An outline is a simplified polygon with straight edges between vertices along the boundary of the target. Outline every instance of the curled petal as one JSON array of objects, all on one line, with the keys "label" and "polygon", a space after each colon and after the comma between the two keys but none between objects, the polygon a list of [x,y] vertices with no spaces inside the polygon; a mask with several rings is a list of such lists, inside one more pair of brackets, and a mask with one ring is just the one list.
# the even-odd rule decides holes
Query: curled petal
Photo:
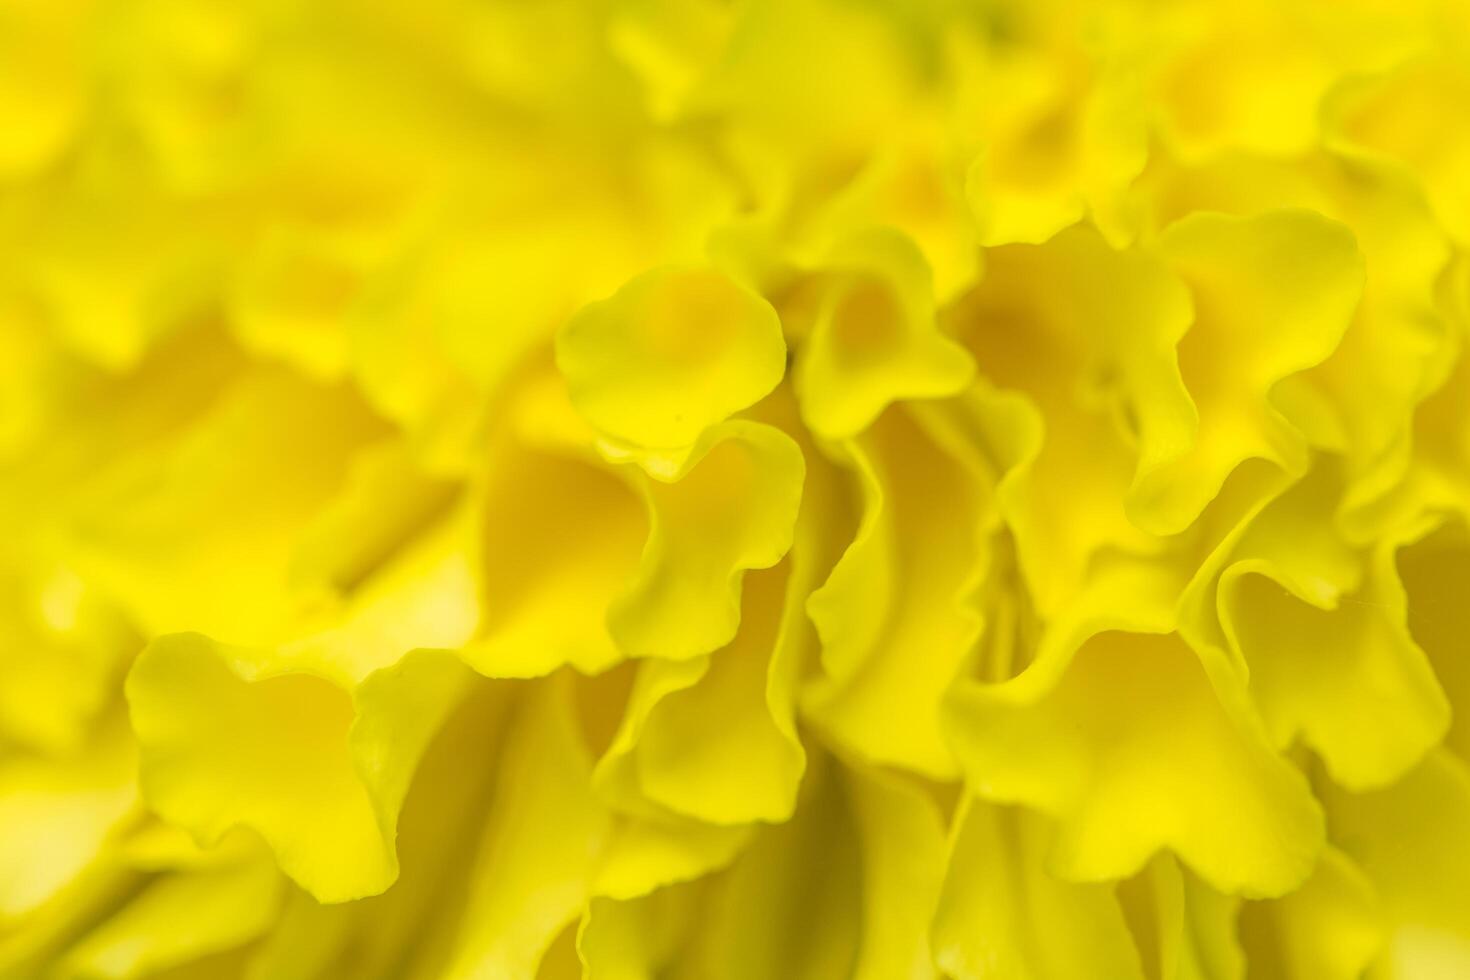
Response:
[{"label": "curled petal", "polygon": [[[950,458],[942,441],[919,425],[908,410],[896,405],[864,436],[847,447],[863,485],[865,509],[858,534],[823,586],[811,595],[806,605],[822,642],[821,660],[826,676],[808,687],[805,705],[812,717],[846,746],[874,762],[902,765],[941,779],[953,773],[954,762],[940,732],[937,711],[947,689],[966,662],[981,625],[970,599],[983,571],[982,537],[992,518],[990,486],[977,461]],[[908,722],[895,729],[889,721],[899,715]]]},{"label": "curled petal", "polygon": [[720,273],[701,269],[664,269],[636,276],[609,299],[588,305],[566,324],[557,337],[557,365],[567,380],[572,401],[595,428],[618,441],[654,449],[671,449],[691,445],[706,428],[761,399],[780,381],[785,369],[785,345],[777,315],[766,301]]},{"label": "curled petal", "polygon": [[1046,614],[1059,610],[1081,585],[1094,553],[1111,548],[1140,554],[1158,551],[1156,516],[1138,500],[1138,490],[1158,469],[1188,450],[1197,437],[1198,417],[1181,378],[1176,348],[1194,313],[1188,291],[1158,257],[1138,249],[1115,251],[1094,231],[1079,225],[1040,245],[1015,245],[991,250],[986,278],[950,312],[957,333],[973,351],[980,373],[1019,402],[989,427],[1013,429],[1011,470],[999,490],[1000,509],[1016,538],[1019,560],[1038,607]]},{"label": "curled petal", "polygon": [[1321,755],[1336,780],[1355,790],[1383,785],[1399,777],[1442,739],[1449,724],[1449,705],[1422,650],[1412,640],[1404,623],[1402,591],[1395,582],[1376,579],[1360,593],[1344,595],[1325,607],[1285,588],[1270,574],[1269,567],[1244,563],[1233,567],[1221,584],[1221,601],[1228,616],[1226,628],[1251,670],[1251,690],[1278,746],[1285,748],[1296,733]]},{"label": "curled petal", "polygon": [[1272,403],[1276,384],[1325,360],[1339,344],[1354,315],[1363,287],[1363,261],[1349,228],[1308,212],[1281,211],[1240,219],[1201,213],[1185,218],[1165,231],[1160,241],[1161,251],[1192,291],[1197,319],[1178,347],[1183,380],[1199,413],[1199,433],[1189,450],[1148,472],[1133,488],[1134,511],[1151,513],[1150,527],[1158,533],[1178,532],[1194,520],[1235,468],[1248,459],[1263,458],[1294,474],[1307,467],[1305,438]]},{"label": "curled petal", "polygon": [[159,638],[140,657],[127,683],[133,723],[141,744],[144,795],[158,812],[206,841],[216,840],[236,824],[253,828],[271,845],[283,870],[324,902],[345,901],[383,891],[398,874],[393,842],[398,810],[417,759],[463,682],[465,670],[455,657],[433,651],[418,651],[366,678],[351,694],[323,676],[293,670],[289,662],[262,652],[222,646],[194,633]]},{"label": "curled petal", "polygon": [[592,900],[583,916],[577,939],[578,954],[584,966],[586,980],[653,980],[678,964],[689,949],[691,935],[696,929],[702,900],[708,889],[706,881],[702,879],[663,888],[648,895],[622,901],[599,897]]},{"label": "curled petal", "polygon": [[482,529],[484,630],[464,651],[467,663],[490,677],[531,677],[547,674],[566,662],[590,674],[608,668],[624,657],[608,625],[608,611],[626,592],[637,571],[648,524],[636,488],[599,462],[565,450],[515,445],[498,454],[480,504]]},{"label": "curled petal", "polygon": [[1329,140],[1355,153],[1364,153],[1396,162],[1423,183],[1440,225],[1460,244],[1470,241],[1470,188],[1461,165],[1470,149],[1459,120],[1467,116],[1465,94],[1470,91],[1470,77],[1459,57],[1444,53],[1403,59],[1394,69],[1371,76],[1345,79],[1326,101],[1323,114]]},{"label": "curled petal", "polygon": [[[1324,460],[1309,475],[1244,523],[1239,534],[1220,550],[1228,555],[1217,579],[1203,570],[1186,594],[1185,604],[1212,601],[1219,619],[1219,639],[1213,639],[1212,611],[1198,609],[1185,628],[1198,645],[1226,648],[1248,679],[1251,694],[1277,747],[1285,750],[1298,736],[1321,756],[1336,780],[1351,788],[1369,788],[1397,779],[1442,739],[1449,722],[1449,706],[1425,654],[1412,639],[1407,625],[1404,595],[1387,544],[1374,555],[1351,548],[1332,527],[1313,522],[1313,516],[1332,511],[1342,486],[1336,468]],[[1219,555],[1205,565],[1221,567]]]},{"label": "curled petal", "polygon": [[620,649],[632,656],[684,659],[716,650],[734,638],[740,621],[741,584],[746,570],[768,568],[778,563],[791,547],[805,474],[804,457],[795,442],[774,427],[740,419],[706,430],[697,443],[676,464],[644,463],[651,476],[642,482],[649,515],[649,535],[638,572],[627,593],[608,611],[608,626]]},{"label": "curled petal", "polygon": [[607,815],[592,796],[591,767],[571,707],[566,676],[541,679],[523,698],[501,750],[491,805],[480,831],[476,857],[470,873],[462,923],[441,976],[448,980],[503,976],[533,976],[547,949],[588,900],[596,853],[607,832]]},{"label": "curled petal", "polygon": [[[745,611],[739,633],[729,646],[689,665],[701,668],[688,686],[680,687],[673,675],[689,678],[694,671],[682,664],[650,659],[641,666],[638,691],[669,687],[643,717],[631,714],[612,752],[598,765],[601,780],[631,779],[645,799],[676,813],[709,823],[725,825],[786,819],[794,808],[804,760],[800,747],[778,723],[767,694],[786,603],[787,571],[783,568],[760,574],[746,589]],[[617,770],[631,763],[633,771],[620,776]],[[660,675],[670,676],[672,683],[657,680]],[[631,742],[632,757],[623,756]]]},{"label": "curled petal", "polygon": [[940,332],[935,317],[932,276],[923,257],[909,240],[894,232],[876,230],[855,236],[839,246],[824,267],[823,298],[810,332],[798,352],[795,385],[805,422],[817,437],[834,440],[850,437],[867,428],[891,402],[902,400],[943,397],[956,394],[971,378],[975,369],[966,351]]},{"label": "curled petal", "polygon": [[1174,634],[1102,632],[1085,639],[1066,664],[1044,658],[1013,680],[991,686],[971,685],[956,690],[948,722],[971,787],[985,798],[1028,805],[1053,817],[1058,835],[1049,861],[1059,875],[1091,882],[1135,873],[1157,851],[1168,847],[1209,884],[1230,894],[1277,895],[1295,888],[1310,873],[1323,839],[1322,816],[1302,777],[1271,749],[1244,695],[1228,671],[1207,672],[1199,657]]}]

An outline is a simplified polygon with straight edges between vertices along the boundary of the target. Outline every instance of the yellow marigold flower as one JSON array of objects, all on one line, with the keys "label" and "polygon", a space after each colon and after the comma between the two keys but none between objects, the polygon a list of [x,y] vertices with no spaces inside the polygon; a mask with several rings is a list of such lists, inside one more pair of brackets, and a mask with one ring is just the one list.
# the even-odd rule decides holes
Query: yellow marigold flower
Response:
[{"label": "yellow marigold flower", "polygon": [[1470,27],[1466,0],[160,0],[9,0],[0,24],[0,980],[1445,980],[1470,973]]}]

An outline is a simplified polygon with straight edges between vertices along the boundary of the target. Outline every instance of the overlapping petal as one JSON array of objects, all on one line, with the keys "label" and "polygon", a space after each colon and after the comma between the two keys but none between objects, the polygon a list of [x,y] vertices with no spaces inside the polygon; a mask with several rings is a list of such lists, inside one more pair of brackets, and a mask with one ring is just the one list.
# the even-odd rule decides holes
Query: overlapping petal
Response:
[{"label": "overlapping petal", "polygon": [[753,980],[1253,980],[1458,977],[1470,969],[1465,588],[1470,581],[1470,156],[1463,126],[1470,20],[1460,0],[905,3],[900,0],[546,0],[21,1],[0,10],[0,975],[18,980]]}]

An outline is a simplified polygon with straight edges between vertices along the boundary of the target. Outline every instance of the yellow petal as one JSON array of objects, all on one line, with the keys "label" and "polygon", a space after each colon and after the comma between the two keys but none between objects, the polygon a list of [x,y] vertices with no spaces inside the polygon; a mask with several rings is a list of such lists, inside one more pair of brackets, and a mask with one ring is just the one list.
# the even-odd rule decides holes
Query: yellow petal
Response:
[{"label": "yellow petal", "polygon": [[1373,975],[1392,980],[1448,980],[1470,970],[1470,855],[1462,829],[1470,818],[1470,774],[1457,758],[1438,750],[1399,783],[1379,791],[1358,795],[1332,789],[1323,794],[1334,842],[1355,861],[1379,895],[1388,930],[1387,947],[1373,968]]},{"label": "yellow petal", "polygon": [[[311,592],[290,579],[299,534],[337,494],[352,456],[382,433],[381,426],[347,390],[316,388],[282,372],[264,370],[241,381],[178,442],[138,454],[88,491],[72,532],[78,570],[119,602],[147,635],[193,628],[243,643],[280,641]],[[228,523],[217,520],[221,507],[233,515]]]},{"label": "yellow petal", "polygon": [[1172,856],[1161,854],[1153,858],[1139,875],[1119,885],[1119,895],[1144,961],[1145,975],[1163,980],[1244,980],[1247,963],[1235,931],[1239,900],[1219,894],[1182,868]]},{"label": "yellow petal", "polygon": [[1267,459],[1289,472],[1300,472],[1306,465],[1304,436],[1272,405],[1273,390],[1281,380],[1324,361],[1338,345],[1356,310],[1364,282],[1362,261],[1350,229],[1306,211],[1279,211],[1241,219],[1199,212],[1168,228],[1159,241],[1163,254],[1192,290],[1197,319],[1179,345],[1179,367],[1199,415],[1198,436],[1188,451],[1144,476],[1134,488],[1136,506],[1153,512],[1156,531],[1180,531],[1194,520],[1239,463],[1252,458]]},{"label": "yellow petal", "polygon": [[78,149],[83,163],[66,169],[44,211],[38,211],[29,227],[22,225],[25,247],[18,257],[29,290],[40,301],[57,335],[80,356],[107,370],[120,373],[137,369],[147,354],[172,333],[208,316],[218,284],[227,235],[166,191],[153,170],[107,141],[89,140]]},{"label": "yellow petal", "polygon": [[944,873],[944,825],[939,804],[927,787],[906,777],[857,766],[847,774],[846,785],[860,848],[862,907],[861,945],[853,976],[857,980],[881,980],[898,977],[920,980],[936,976],[929,933]]},{"label": "yellow petal", "polygon": [[1470,147],[1457,120],[1467,112],[1464,94],[1470,91],[1470,78],[1457,55],[1427,54],[1405,59],[1393,70],[1369,77],[1346,79],[1326,103],[1324,115],[1329,137],[1340,146],[1386,158],[1406,166],[1424,185],[1439,222],[1459,243],[1470,241],[1470,185],[1465,181],[1463,165],[1470,156]]},{"label": "yellow petal", "polygon": [[573,403],[596,428],[617,440],[655,450],[690,446],[707,427],[756,402],[774,388],[784,373],[785,345],[775,312],[766,301],[718,272],[698,269],[663,269],[635,277],[610,298],[588,305],[563,327],[557,338],[557,364],[567,380]]},{"label": "yellow petal", "polygon": [[[1147,121],[1126,50],[1111,58],[1102,17],[1093,18],[1091,44],[1078,43],[1074,32],[1057,29],[1067,19],[1042,8],[1016,11],[1006,32],[1028,35],[1029,45],[1002,35],[990,43],[991,50],[970,55],[984,67],[974,72],[977,94],[972,97],[983,142],[967,173],[966,191],[979,226],[981,244],[1041,243],[1062,229],[1089,216],[1114,239],[1126,238],[1119,211],[1122,193],[1147,160]],[[995,91],[1007,92],[1006,99],[994,99]]]},{"label": "yellow petal", "polygon": [[1220,587],[1228,631],[1251,670],[1251,691],[1279,746],[1286,747],[1296,733],[1322,756],[1335,780],[1348,787],[1362,789],[1386,784],[1400,776],[1441,740],[1449,724],[1449,707],[1422,650],[1412,641],[1404,624],[1402,589],[1379,573],[1361,592],[1342,596],[1326,608],[1286,589],[1262,566],[1244,562],[1228,572]]},{"label": "yellow petal", "polygon": [[698,925],[706,883],[702,881],[667,887],[628,902],[595,897],[584,914],[578,937],[578,951],[585,968],[585,980],[646,980],[687,975],[687,971],[680,971],[682,953],[689,948],[689,935]]},{"label": "yellow petal", "polygon": [[349,336],[343,325],[351,306],[362,287],[366,259],[343,245],[321,241],[305,229],[287,227],[268,230],[253,253],[244,258],[228,290],[230,324],[245,345],[265,357],[279,357],[324,382],[343,376],[349,364]]},{"label": "yellow petal", "polygon": [[459,935],[442,975],[445,980],[532,976],[547,948],[587,901],[595,853],[606,832],[606,816],[591,794],[591,766],[569,707],[567,679],[563,676],[541,680],[520,698],[520,707],[501,754],[492,804],[481,831]]},{"label": "yellow petal", "polygon": [[812,767],[803,785],[803,796],[793,820],[765,828],[709,895],[696,944],[689,952],[691,973],[715,980],[737,980],[759,976],[780,976],[800,980],[831,980],[851,976],[858,963],[862,910],[859,846],[853,815],[846,805],[838,771],[829,761]]},{"label": "yellow petal", "polygon": [[269,856],[257,851],[238,864],[172,874],[152,882],[143,892],[79,942],[65,957],[62,974],[90,980],[124,980],[145,976],[225,950],[236,948],[264,933],[276,920],[284,893],[284,882]]},{"label": "yellow petal", "polygon": [[1199,658],[1176,635],[1113,631],[1084,637],[1076,651],[1041,657],[1016,679],[995,685],[968,685],[956,691],[949,720],[958,753],[973,791],[992,800],[1025,804],[1053,817],[1058,833],[1049,865],[1066,878],[1090,881],[1133,874],[1161,849],[1169,848],[1209,884],[1230,894],[1277,895],[1298,886],[1310,872],[1322,841],[1321,815],[1301,776],[1271,750],[1237,682],[1227,670],[1206,671]]},{"label": "yellow petal", "polygon": [[[482,499],[476,503],[481,513],[485,613],[483,634],[464,652],[467,662],[489,677],[538,677],[567,662],[590,674],[603,670],[624,658],[608,626],[609,609],[625,593],[635,575],[648,524],[631,472],[612,468],[557,439],[541,447],[510,438],[495,451]],[[545,430],[558,402],[536,400],[534,417]]]},{"label": "yellow petal", "polygon": [[592,888],[594,894],[623,902],[650,894],[667,885],[698,879],[728,865],[749,840],[752,828],[747,825],[722,826],[669,816],[619,817],[600,856]]},{"label": "yellow petal", "polygon": [[344,901],[383,891],[398,875],[393,837],[399,808],[418,757],[465,681],[465,670],[453,656],[420,650],[365,678],[352,693],[320,675],[302,672],[273,653],[222,646],[196,634],[180,634],[159,638],[141,655],[127,681],[133,725],[142,746],[142,781],[147,801],[165,818],[186,827],[203,841],[216,840],[236,824],[254,828],[271,846],[282,869],[322,901]]},{"label": "yellow petal", "polygon": [[[1117,898],[1106,884],[1080,884],[1055,878],[1046,868],[1047,830],[1038,818],[1019,809],[999,807],[972,798],[964,803],[956,817],[943,889],[933,927],[933,943],[937,964],[955,980],[988,980],[993,977],[1074,980],[1104,976],[1118,980],[1142,980],[1144,974]],[[1053,929],[1066,928],[1066,942],[1056,941]]]},{"label": "yellow petal", "polygon": [[975,368],[966,352],[938,330],[931,274],[923,257],[909,240],[895,232],[879,229],[851,237],[838,245],[823,267],[823,297],[813,326],[796,355],[795,386],[803,418],[814,434],[823,439],[844,439],[863,431],[894,401],[954,395],[969,381]]},{"label": "yellow petal", "polygon": [[825,217],[831,232],[846,228],[858,230],[881,226],[895,228],[911,238],[934,271],[934,293],[942,305],[977,279],[983,263],[977,235],[965,197],[964,174],[950,157],[943,134],[918,127],[904,137],[894,134],[877,149],[862,172],[838,196]]},{"label": "yellow petal", "polygon": [[1463,653],[1470,631],[1470,624],[1464,619],[1460,599],[1462,586],[1470,574],[1470,537],[1463,522],[1449,521],[1437,526],[1421,527],[1398,547],[1395,564],[1406,594],[1408,625],[1413,638],[1430,657],[1435,675],[1449,701],[1451,719],[1444,746],[1464,760],[1470,760],[1470,665]]},{"label": "yellow petal", "polygon": [[1243,154],[1226,154],[1187,166],[1158,167],[1151,196],[1161,209],[1156,218],[1164,226],[1194,211],[1220,211],[1243,216],[1285,207],[1311,209],[1352,228],[1366,259],[1365,293],[1356,316],[1338,348],[1326,360],[1277,386],[1278,407],[1320,448],[1347,456],[1350,486],[1342,503],[1345,523],[1356,541],[1371,540],[1382,518],[1373,506],[1401,480],[1412,459],[1409,441],[1413,408],[1434,385],[1452,331],[1436,285],[1450,258],[1448,237],[1436,222],[1413,176],[1389,163],[1344,150],[1282,162]]},{"label": "yellow petal", "polygon": [[18,6],[7,9],[0,27],[4,67],[0,75],[0,178],[9,180],[41,170],[64,149],[80,127],[87,101],[82,44],[85,4],[66,2],[54,4]]},{"label": "yellow petal", "polygon": [[1384,932],[1378,900],[1372,885],[1343,853],[1329,845],[1312,877],[1298,891],[1270,901],[1246,903],[1242,911],[1241,931],[1253,972],[1267,978],[1308,976],[1325,980],[1354,980],[1361,977],[1383,947]]},{"label": "yellow petal", "polygon": [[305,584],[329,583],[342,593],[350,592],[394,560],[416,533],[440,520],[455,501],[455,484],[424,471],[406,441],[396,440],[372,445],[352,460],[339,495],[326,504],[303,530],[293,555],[289,575],[294,582]]},{"label": "yellow petal", "polygon": [[73,757],[54,760],[12,752],[0,765],[0,923],[12,923],[56,896],[93,861],[97,860],[138,801],[135,783],[136,749],[130,736],[116,723],[97,731],[92,744],[82,745]]},{"label": "yellow petal", "polygon": [[330,975],[331,959],[347,940],[353,906],[322,905],[305,892],[294,891],[285,898],[279,918],[253,955],[246,976],[251,980],[307,980]]},{"label": "yellow petal", "polygon": [[[1298,737],[1320,754],[1336,781],[1355,789],[1383,785],[1409,769],[1443,737],[1450,711],[1424,653],[1413,641],[1406,625],[1403,592],[1385,547],[1376,556],[1347,546],[1333,527],[1316,519],[1332,511],[1341,496],[1341,479],[1334,464],[1323,459],[1311,474],[1244,524],[1215,585],[1207,575],[1197,580],[1187,601],[1214,604],[1220,621],[1218,647],[1226,647],[1249,676],[1250,691],[1277,748],[1286,749]],[[1203,634],[1190,632],[1193,643],[1211,644],[1209,626]]]},{"label": "yellow petal", "polygon": [[1159,544],[1139,530],[1158,532],[1161,520],[1140,491],[1160,468],[1187,451],[1195,440],[1197,417],[1181,379],[1175,348],[1189,326],[1192,310],[1188,293],[1159,259],[1139,250],[1115,251],[1094,231],[1081,227],[1067,230],[1040,246],[1014,245],[990,251],[986,278],[951,312],[957,333],[973,351],[980,373],[997,386],[1024,394],[1037,417],[1022,428],[1035,430],[1038,446],[1015,460],[1016,471],[1000,489],[1001,510],[1015,533],[1022,568],[1039,609],[1046,615],[1061,608],[1077,590],[1094,553],[1109,546],[1140,554],[1156,550]]},{"label": "yellow petal", "polygon": [[609,43],[612,50],[636,72],[643,83],[651,114],[656,118],[669,121],[677,119],[708,66],[717,63],[733,26],[734,12],[715,3],[698,2],[690,4],[652,1],[623,5],[610,23]]},{"label": "yellow petal", "polygon": [[636,749],[637,783],[648,799],[677,813],[714,824],[736,824],[759,820],[785,820],[793,810],[805,758],[798,745],[775,721],[767,693],[780,621],[786,612],[787,573],[780,569],[759,575],[748,587],[741,631],[729,646],[709,656],[709,667],[691,687],[670,692],[654,707],[644,724]]},{"label": "yellow petal", "polygon": [[1337,72],[1310,32],[1295,20],[1287,21],[1270,4],[1239,4],[1226,9],[1198,8],[1206,23],[1176,26],[1172,36],[1186,41],[1162,63],[1167,67],[1153,80],[1152,93],[1166,139],[1183,154],[1199,158],[1232,146],[1284,156],[1308,150],[1315,135],[1317,106]]},{"label": "yellow petal", "polygon": [[642,481],[649,514],[649,535],[638,572],[627,592],[608,612],[608,626],[620,649],[630,656],[687,658],[719,649],[735,636],[740,620],[741,585],[745,571],[775,566],[791,547],[806,472],[800,448],[787,435],[766,424],[737,420],[707,429],[687,454],[667,470],[661,463],[644,463],[651,476]]},{"label": "yellow petal", "polygon": [[76,751],[113,695],[119,671],[140,643],[118,612],[68,566],[47,567],[36,562],[27,578],[8,569],[0,573],[0,676],[0,733],[14,743],[51,753]]},{"label": "yellow petal", "polygon": [[[807,688],[804,704],[814,719],[845,746],[872,761],[905,766],[938,778],[952,777],[955,765],[939,729],[938,706],[968,656],[981,624],[969,602],[983,570],[981,537],[993,515],[988,506],[990,489],[976,462],[952,459],[941,441],[918,424],[907,409],[896,405],[866,434],[847,448],[864,483],[866,509],[858,535],[823,587],[812,594],[807,605],[822,642],[822,663],[827,676]],[[896,711],[907,720],[901,727],[887,723]]]},{"label": "yellow petal", "polygon": [[[245,973],[246,980],[331,980],[344,974],[373,976],[391,973],[414,977],[438,976],[452,950],[462,925],[458,914],[446,914],[443,896],[465,894],[474,865],[474,844],[483,827],[499,770],[498,761],[505,737],[516,716],[509,703],[516,692],[514,684],[473,679],[465,697],[447,718],[426,749],[415,773],[398,822],[397,848],[402,872],[391,888],[381,895],[336,905],[323,905],[306,893],[294,890],[270,935],[253,947]],[[463,841],[463,847],[446,848],[445,841]]]}]

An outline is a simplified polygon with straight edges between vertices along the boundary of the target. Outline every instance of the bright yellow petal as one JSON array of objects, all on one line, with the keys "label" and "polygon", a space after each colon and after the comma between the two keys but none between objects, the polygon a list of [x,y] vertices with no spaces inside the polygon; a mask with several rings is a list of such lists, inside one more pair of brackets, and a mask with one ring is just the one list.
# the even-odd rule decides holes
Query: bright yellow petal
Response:
[{"label": "bright yellow petal", "polygon": [[127,682],[133,722],[141,744],[144,794],[160,814],[210,842],[238,824],[257,830],[270,844],[282,869],[323,901],[344,901],[383,891],[398,875],[393,837],[399,808],[417,759],[465,680],[465,670],[452,655],[424,650],[369,676],[351,693],[319,675],[300,672],[270,653],[222,646],[195,634],[178,634],[157,640],[142,654]]},{"label": "bright yellow petal", "polygon": [[718,272],[696,269],[668,269],[637,276],[609,299],[586,306],[558,333],[557,362],[567,381],[573,402],[596,428],[617,440],[647,448],[670,449],[691,445],[705,428],[758,401],[779,382],[785,368],[785,347],[778,319],[768,303]]},{"label": "bright yellow petal", "polygon": [[913,243],[896,233],[876,229],[841,242],[822,268],[822,300],[813,327],[796,354],[795,387],[806,424],[821,439],[844,439],[864,431],[893,401],[950,396],[961,390],[973,375],[974,367],[966,352],[938,330],[931,272]]},{"label": "bright yellow petal", "polygon": [[1087,637],[1074,654],[1042,659],[1012,681],[994,685],[969,685],[957,690],[949,717],[956,748],[974,792],[993,800],[1028,805],[1053,817],[1059,831],[1049,865],[1068,879],[1091,881],[1134,874],[1159,849],[1169,848],[1206,881],[1229,894],[1276,895],[1298,886],[1310,872],[1322,843],[1322,816],[1302,777],[1270,748],[1237,683],[1227,671],[1207,672],[1198,657],[1175,635],[1114,631]]},{"label": "bright yellow petal", "polygon": [[735,637],[740,621],[741,587],[745,571],[775,566],[791,547],[805,473],[804,457],[794,441],[772,426],[740,420],[710,428],[671,470],[658,463],[644,463],[651,475],[642,481],[649,514],[649,534],[639,570],[627,593],[610,608],[608,626],[620,649],[630,656],[686,658],[717,650]]},{"label": "bright yellow petal", "polygon": [[570,709],[564,676],[537,681],[534,689],[525,692],[501,754],[492,804],[481,830],[460,932],[442,975],[445,980],[530,976],[557,935],[587,902],[595,851],[606,832],[607,818],[592,796],[591,766]]},{"label": "bright yellow petal", "polygon": [[1181,378],[1175,348],[1189,326],[1192,310],[1188,293],[1161,260],[1139,250],[1115,251],[1094,231],[1080,227],[1063,232],[1040,246],[1016,245],[990,251],[986,278],[950,312],[956,331],[974,353],[980,373],[997,386],[1025,396],[1037,419],[1019,426],[1038,443],[1014,461],[1015,471],[1000,489],[1000,507],[1016,538],[1020,561],[1037,606],[1047,615],[1061,608],[1079,588],[1093,554],[1107,547],[1148,554],[1160,545],[1139,528],[1157,533],[1164,522],[1142,492],[1157,471],[1194,445],[1198,420]]},{"label": "bright yellow petal", "polygon": [[1279,211],[1241,219],[1198,212],[1172,226],[1160,237],[1160,250],[1193,292],[1196,320],[1179,345],[1179,363],[1187,389],[1199,412],[1199,434],[1188,452],[1153,470],[1134,487],[1135,505],[1152,511],[1158,531],[1180,531],[1194,520],[1235,468],[1249,458],[1268,459],[1290,473],[1300,472],[1306,465],[1304,436],[1284,419],[1272,401],[1274,387],[1284,379],[1324,361],[1338,346],[1355,313],[1363,287],[1363,261],[1349,228],[1306,211]]},{"label": "bright yellow petal", "polygon": [[[827,676],[809,686],[804,703],[813,719],[849,749],[874,762],[901,765],[940,779],[952,776],[955,764],[940,732],[937,710],[950,684],[961,671],[980,628],[978,615],[969,603],[983,571],[982,538],[993,515],[986,475],[977,462],[952,459],[941,439],[924,429],[904,406],[895,406],[866,434],[847,448],[865,488],[865,512],[858,536],[821,588],[812,594],[806,605],[822,641],[822,663]],[[887,722],[897,710],[907,721],[896,728]]]}]

